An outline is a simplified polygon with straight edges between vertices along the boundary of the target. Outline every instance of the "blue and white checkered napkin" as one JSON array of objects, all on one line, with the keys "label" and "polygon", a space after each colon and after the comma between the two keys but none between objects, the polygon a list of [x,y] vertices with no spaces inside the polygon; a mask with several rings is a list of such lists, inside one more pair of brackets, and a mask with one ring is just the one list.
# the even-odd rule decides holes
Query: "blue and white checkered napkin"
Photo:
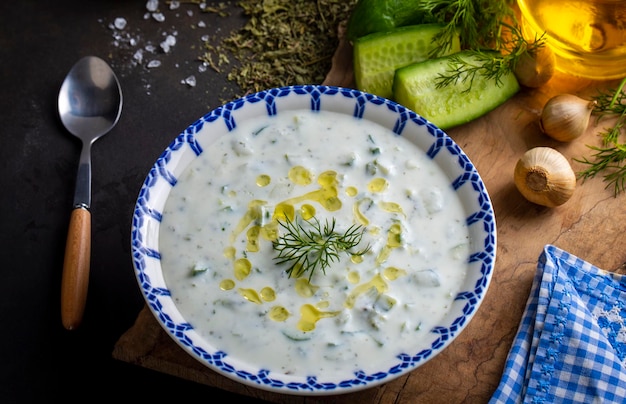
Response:
[{"label": "blue and white checkered napkin", "polygon": [[510,403],[626,403],[626,276],[608,273],[552,245],[547,245],[541,255],[526,309],[507,359],[503,376],[489,404]]}]

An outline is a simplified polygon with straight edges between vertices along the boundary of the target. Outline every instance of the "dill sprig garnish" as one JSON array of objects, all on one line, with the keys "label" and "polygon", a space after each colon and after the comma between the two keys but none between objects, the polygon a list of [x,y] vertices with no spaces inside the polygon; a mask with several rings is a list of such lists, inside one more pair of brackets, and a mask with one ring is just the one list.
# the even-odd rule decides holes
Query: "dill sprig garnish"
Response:
[{"label": "dill sprig garnish", "polygon": [[589,179],[601,173],[608,187],[613,186],[615,196],[626,190],[626,142],[620,142],[620,136],[626,123],[626,94],[624,90],[626,83],[625,77],[614,92],[603,92],[593,98],[597,102],[593,111],[599,120],[606,117],[616,118],[614,124],[599,133],[602,138],[602,146],[586,145],[594,152],[591,160],[585,157],[573,160],[588,165],[588,168],[577,173],[578,177],[584,180]]},{"label": "dill sprig garnish", "polygon": [[342,234],[335,231],[336,222],[334,217],[330,223],[327,219],[323,227],[316,217],[309,220],[297,220],[292,221],[288,218],[284,221],[279,221],[280,225],[286,232],[273,242],[273,247],[279,253],[275,258],[278,264],[288,263],[289,267],[286,271],[290,277],[299,277],[307,273],[310,281],[314,272],[319,269],[325,274],[328,267],[334,262],[339,261],[339,256],[342,251],[357,256],[365,254],[370,248],[369,244],[365,249],[355,252],[349,251],[360,243],[365,229],[359,225],[352,225]]}]

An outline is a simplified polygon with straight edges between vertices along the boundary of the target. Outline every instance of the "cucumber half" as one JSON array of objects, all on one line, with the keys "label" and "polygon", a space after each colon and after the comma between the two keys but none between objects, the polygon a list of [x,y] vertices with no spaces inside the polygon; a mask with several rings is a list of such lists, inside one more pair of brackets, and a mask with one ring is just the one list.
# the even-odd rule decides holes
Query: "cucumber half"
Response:
[{"label": "cucumber half", "polygon": [[463,75],[457,81],[444,87],[437,88],[437,81],[440,75],[450,75],[450,64],[453,57],[457,57],[469,64],[476,64],[480,62],[468,51],[462,51],[454,55],[450,55],[417,63],[398,69],[395,74],[393,84],[394,97],[396,101],[417,113],[442,129],[446,129],[467,123],[489,112],[505,102],[519,91],[520,87],[516,78],[512,72],[503,75],[497,83],[495,79],[488,79],[479,72],[471,79],[463,80]]},{"label": "cucumber half", "polygon": [[[356,87],[361,90],[386,98],[393,98],[392,88],[395,71],[399,68],[428,59],[432,51],[437,48],[438,44],[434,38],[443,30],[443,24],[422,24],[398,28],[393,31],[370,34],[356,40],[353,44],[353,64]],[[457,35],[452,43],[441,56],[457,52],[461,49],[459,39]]]}]

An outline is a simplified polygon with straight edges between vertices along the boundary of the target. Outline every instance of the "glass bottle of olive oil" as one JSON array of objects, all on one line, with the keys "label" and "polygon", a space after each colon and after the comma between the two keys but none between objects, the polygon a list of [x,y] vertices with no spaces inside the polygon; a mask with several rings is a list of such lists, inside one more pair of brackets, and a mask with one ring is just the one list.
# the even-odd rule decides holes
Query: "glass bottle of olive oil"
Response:
[{"label": "glass bottle of olive oil", "polygon": [[612,79],[626,77],[626,0],[517,0],[522,16],[522,27],[524,34],[529,40],[546,33],[547,43],[554,51],[557,61],[557,69],[571,75],[595,79]]}]

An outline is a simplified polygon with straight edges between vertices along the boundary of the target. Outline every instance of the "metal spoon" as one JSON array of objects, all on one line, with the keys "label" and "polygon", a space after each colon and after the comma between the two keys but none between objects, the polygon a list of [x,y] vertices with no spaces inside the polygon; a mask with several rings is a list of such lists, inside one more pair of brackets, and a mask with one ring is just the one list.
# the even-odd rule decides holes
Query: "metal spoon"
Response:
[{"label": "metal spoon", "polygon": [[62,277],[61,300],[61,313],[63,326],[69,330],[77,328],[82,320],[87,294],[90,266],[91,238],[91,214],[89,210],[91,203],[91,146],[96,140],[110,131],[118,122],[122,107],[122,98],[121,87],[115,74],[107,63],[98,57],[88,56],[81,59],[71,68],[62,85],[59,93],[58,104],[60,119],[67,130],[82,141],[82,148],[79,163],[72,211],[69,226]]}]

